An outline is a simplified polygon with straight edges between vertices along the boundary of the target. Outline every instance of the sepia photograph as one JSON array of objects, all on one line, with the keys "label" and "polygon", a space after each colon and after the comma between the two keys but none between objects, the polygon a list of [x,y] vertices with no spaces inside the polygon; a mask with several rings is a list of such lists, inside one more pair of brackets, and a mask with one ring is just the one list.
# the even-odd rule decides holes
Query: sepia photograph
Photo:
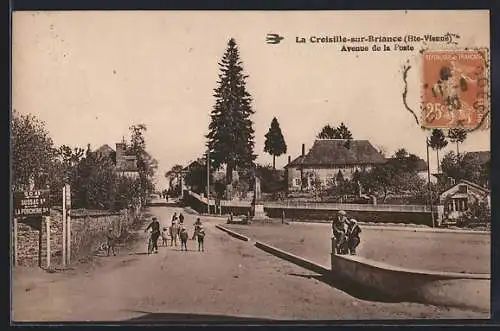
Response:
[{"label": "sepia photograph", "polygon": [[11,114],[10,131],[11,199],[10,203],[11,323],[54,323],[77,322],[110,323],[262,323],[275,321],[472,320],[490,319],[491,246],[490,57],[490,14],[489,10],[243,11],[135,11],[14,11],[12,15]]}]

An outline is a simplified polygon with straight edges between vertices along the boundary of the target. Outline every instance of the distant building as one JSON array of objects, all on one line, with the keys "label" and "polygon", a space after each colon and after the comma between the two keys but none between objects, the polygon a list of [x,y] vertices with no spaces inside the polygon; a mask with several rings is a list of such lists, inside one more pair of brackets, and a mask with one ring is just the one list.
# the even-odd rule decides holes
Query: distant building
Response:
[{"label": "distant building", "polygon": [[321,181],[325,185],[334,181],[336,177],[340,172],[345,179],[351,179],[355,171],[368,171],[378,164],[384,164],[386,160],[371,144],[368,140],[323,139],[317,139],[307,154],[305,152],[305,144],[302,145],[302,154],[286,165],[285,169],[288,185],[288,191],[300,191],[302,184],[305,190],[310,190],[312,186],[311,178],[305,174],[311,172],[316,173]]},{"label": "distant building", "polygon": [[126,144],[122,142],[123,143],[116,143],[116,150],[114,150],[107,144],[103,145],[94,152],[100,154],[104,156],[108,156],[114,161],[117,173],[120,175],[130,178],[138,178],[139,174],[137,166],[137,160],[136,156],[131,154],[127,151]]},{"label": "distant building", "polygon": [[443,223],[448,223],[453,222],[460,218],[469,210],[471,205],[475,203],[484,204],[489,208],[491,208],[491,194],[490,190],[471,182],[464,180],[459,181],[459,182],[440,194],[439,198],[438,213],[438,220]]}]

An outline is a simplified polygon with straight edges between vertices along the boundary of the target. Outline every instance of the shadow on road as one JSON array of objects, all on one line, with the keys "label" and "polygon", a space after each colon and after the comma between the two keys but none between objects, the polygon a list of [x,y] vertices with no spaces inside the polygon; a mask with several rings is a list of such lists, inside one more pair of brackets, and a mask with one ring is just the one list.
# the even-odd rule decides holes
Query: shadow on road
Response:
[{"label": "shadow on road", "polygon": [[363,300],[379,302],[390,303],[398,303],[403,301],[397,299],[391,298],[370,288],[368,288],[348,279],[338,277],[334,275],[328,274],[305,274],[289,273],[288,275],[300,277],[310,279],[315,279],[340,290],[358,299]]},{"label": "shadow on road", "polygon": [[144,315],[127,320],[124,322],[135,323],[147,323],[158,322],[181,323],[189,323],[187,324],[196,323],[219,322],[237,322],[241,323],[256,322],[270,322],[270,319],[243,317],[224,315],[200,314],[184,313],[186,314],[178,313],[157,313],[134,311],[140,313],[144,313]]}]

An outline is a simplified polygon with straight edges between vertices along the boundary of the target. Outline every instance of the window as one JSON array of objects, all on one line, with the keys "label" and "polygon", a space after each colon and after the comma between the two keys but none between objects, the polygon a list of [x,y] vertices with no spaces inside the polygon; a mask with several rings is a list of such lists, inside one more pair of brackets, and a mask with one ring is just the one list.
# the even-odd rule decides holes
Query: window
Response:
[{"label": "window", "polygon": [[459,193],[463,193],[467,194],[467,185],[459,185],[458,190]]},{"label": "window", "polygon": [[300,178],[293,178],[293,186],[300,186],[301,182]]}]

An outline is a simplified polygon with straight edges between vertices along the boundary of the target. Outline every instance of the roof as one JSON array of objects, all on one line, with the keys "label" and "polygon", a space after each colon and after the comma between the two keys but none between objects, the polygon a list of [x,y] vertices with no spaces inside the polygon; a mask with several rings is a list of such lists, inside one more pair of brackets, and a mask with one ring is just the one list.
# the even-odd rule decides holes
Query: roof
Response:
[{"label": "roof", "polygon": [[299,156],[290,162],[289,164],[285,165],[284,169],[285,168],[292,166],[295,166],[301,164],[302,160],[303,157],[305,157],[301,155]]},{"label": "roof", "polygon": [[189,170],[191,167],[198,166],[205,166],[205,160],[201,158],[199,158],[191,162],[185,167],[181,170],[185,171]]},{"label": "roof", "polygon": [[463,179],[452,185],[450,186],[439,195],[442,196],[454,188],[460,185],[466,185],[481,191],[486,194],[490,194],[490,190],[475,183]]},{"label": "roof", "polygon": [[99,153],[103,155],[108,155],[114,152],[115,152],[113,148],[111,148],[108,144],[104,144],[95,151],[97,153]]},{"label": "roof", "polygon": [[478,159],[480,163],[480,164],[484,164],[491,160],[491,152],[489,151],[475,151],[473,152],[467,152],[465,155],[465,157],[473,157]]},{"label": "roof", "polygon": [[298,157],[287,166],[295,165],[300,166],[322,166],[345,165],[378,164],[382,164],[386,162],[385,158],[374,148],[368,140],[350,140],[348,145],[346,145],[348,139],[317,139],[308,153],[304,156]]},{"label": "roof", "polygon": [[486,193],[490,193],[490,190],[482,186],[472,182],[462,179],[456,184],[466,184],[475,188],[479,190],[483,190]]}]

